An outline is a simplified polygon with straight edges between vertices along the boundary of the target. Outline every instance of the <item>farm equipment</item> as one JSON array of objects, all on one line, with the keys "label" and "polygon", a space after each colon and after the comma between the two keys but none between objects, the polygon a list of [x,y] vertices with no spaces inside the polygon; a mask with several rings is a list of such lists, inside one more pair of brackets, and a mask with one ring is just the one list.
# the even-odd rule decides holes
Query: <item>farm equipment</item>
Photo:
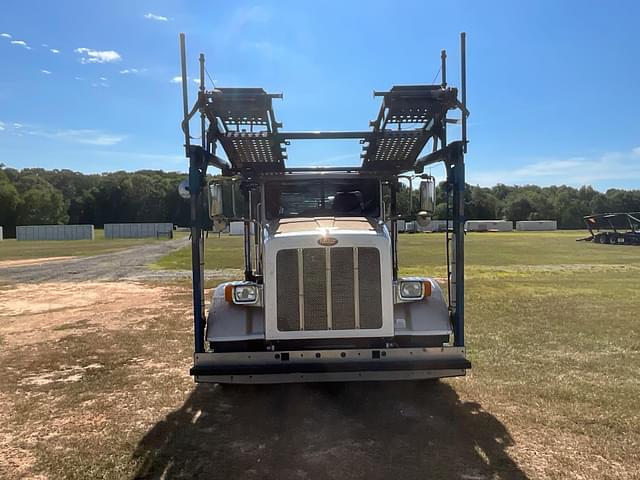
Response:
[{"label": "farm equipment", "polygon": [[581,241],[589,241],[595,243],[618,245],[616,244],[633,245],[640,245],[640,212],[631,212],[627,213],[608,213],[585,216],[584,221],[591,236],[578,240]]},{"label": "farm equipment", "polygon": [[[396,86],[373,95],[383,100],[377,117],[366,131],[284,131],[274,115],[273,100],[283,97],[257,88],[205,88],[205,59],[200,54],[200,86],[196,103],[190,110],[188,103],[185,40],[181,33],[181,48],[185,146],[190,163],[189,176],[181,191],[191,204],[192,259],[195,353],[191,372],[196,382],[261,383],[370,380],[427,379],[464,375],[471,365],[466,356],[464,333],[464,155],[466,151],[465,36],[461,34],[461,101],[457,89],[446,85],[446,53],[442,51],[442,84]],[[398,223],[401,219],[396,200],[401,174],[409,172],[421,179],[419,223],[429,222],[435,206],[435,178],[424,173],[426,167],[441,162],[446,166],[447,209],[453,229],[446,237],[448,284],[446,296],[434,278],[402,277],[398,271]],[[205,229],[221,230],[232,220],[244,222],[244,278],[216,286],[206,315],[203,285]],[[290,167],[285,148],[293,140],[354,139],[362,144],[361,166],[339,167]],[[192,145],[188,122],[199,112],[201,145]],[[462,122],[462,140],[447,142],[447,124]],[[223,179],[207,181],[207,167],[220,168]],[[449,111],[461,111],[461,119],[448,118]],[[227,158],[216,155],[219,145]]]}]

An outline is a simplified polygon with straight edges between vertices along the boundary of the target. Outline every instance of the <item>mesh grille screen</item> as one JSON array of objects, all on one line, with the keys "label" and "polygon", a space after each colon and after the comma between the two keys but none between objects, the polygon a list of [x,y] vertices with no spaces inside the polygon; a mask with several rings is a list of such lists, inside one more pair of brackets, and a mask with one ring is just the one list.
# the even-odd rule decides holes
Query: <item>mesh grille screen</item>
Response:
[{"label": "mesh grille screen", "polygon": [[304,294],[304,322],[305,330],[327,330],[327,303],[326,280],[326,257],[324,248],[312,248],[303,250]]},{"label": "mesh grille screen", "polygon": [[380,264],[379,251],[374,248],[359,248],[358,255],[360,310],[360,328],[365,329],[376,329],[382,327],[382,312],[380,278]]},{"label": "mesh grille screen", "polygon": [[294,249],[280,250],[277,254],[276,261],[277,283],[276,281],[277,297],[277,326],[280,331],[295,331],[299,330],[299,301],[298,278],[298,252]]},{"label": "mesh grille screen", "polygon": [[[277,290],[277,325],[279,331],[300,331],[299,292],[298,288],[299,274],[303,274],[304,304],[304,330],[328,330],[327,307],[326,251],[330,250],[331,281],[330,296],[332,315],[332,329],[337,330],[350,330],[356,328],[354,249],[349,247],[309,248],[302,251],[303,272],[298,271],[298,249],[279,250],[276,258]],[[382,328],[381,276],[379,251],[375,248],[358,248],[359,329],[377,329]]]},{"label": "mesh grille screen", "polygon": [[333,329],[355,329],[354,283],[354,270],[353,259],[354,253],[352,248],[330,248],[331,256],[331,285],[332,317]]}]

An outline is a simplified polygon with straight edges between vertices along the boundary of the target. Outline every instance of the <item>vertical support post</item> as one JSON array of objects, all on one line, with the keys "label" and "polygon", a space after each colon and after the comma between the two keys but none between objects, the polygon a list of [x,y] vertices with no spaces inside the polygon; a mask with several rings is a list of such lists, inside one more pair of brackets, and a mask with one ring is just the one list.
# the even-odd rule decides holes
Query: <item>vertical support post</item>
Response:
[{"label": "vertical support post", "polygon": [[462,132],[463,152],[467,154],[467,112],[466,107],[467,103],[466,92],[466,33],[462,31],[460,35],[461,45],[461,102],[463,107],[462,118]]},{"label": "vertical support post", "polygon": [[245,280],[249,281],[253,279],[252,263],[251,258],[251,230],[252,208],[253,197],[249,186],[248,188],[247,193],[247,211],[248,217],[244,221],[244,251],[245,273]]},{"label": "vertical support post", "polygon": [[[201,53],[199,56],[200,74],[199,97],[199,101],[200,105],[204,105],[205,79],[205,56]],[[201,108],[201,142],[203,150],[208,151],[207,147],[206,128],[206,119],[205,112],[203,108]]]},{"label": "vertical support post", "polygon": [[396,215],[397,217],[397,197],[398,181],[397,177],[393,182],[390,183],[391,189],[391,237],[392,261],[393,281],[397,280],[398,276],[398,232]]},{"label": "vertical support post", "polygon": [[[203,107],[206,103],[204,99],[205,82],[204,78],[205,72],[205,56],[201,53],[199,56],[200,76],[199,97],[198,102],[200,106],[201,126],[201,136],[202,156],[199,167],[202,171],[201,185],[205,183],[206,163],[204,153],[208,151],[206,132],[206,115]],[[201,228],[200,231],[199,254],[200,266],[200,285],[202,310],[202,317],[204,318],[205,305],[204,294],[204,275],[205,253],[205,230]],[[202,205],[201,201],[198,205]]]},{"label": "vertical support post", "polygon": [[193,309],[194,317],[194,353],[204,353],[204,307],[203,274],[202,262],[203,254],[201,219],[202,191],[207,164],[204,160],[204,150],[198,147],[191,147],[190,142],[189,125],[187,120],[189,112],[187,79],[185,33],[180,33],[179,39],[180,47],[184,119],[183,128],[185,135],[185,152],[190,161],[189,168],[190,214],[191,234],[192,268]]},{"label": "vertical support post", "polygon": [[180,45],[181,67],[182,84],[183,104],[184,122],[185,144],[185,153],[187,157],[190,155],[190,139],[188,122],[186,122],[189,112],[187,82],[186,53],[185,34],[180,32],[179,39]]},{"label": "vertical support post", "polygon": [[453,315],[454,345],[459,347],[464,346],[464,224],[465,220],[464,215],[464,201],[465,175],[464,156],[461,148],[456,154],[451,168],[453,180],[453,208],[454,262],[455,290],[454,294],[455,304]]},{"label": "vertical support post", "polygon": [[190,209],[191,231],[192,263],[192,275],[193,297],[195,353],[204,353],[204,292],[202,260],[203,247],[201,223],[201,205],[202,191],[204,175],[203,168],[204,163],[203,160],[204,151],[195,146],[190,153],[189,183],[190,191]]},{"label": "vertical support post", "polygon": [[[441,50],[441,84],[443,89],[447,87],[447,77],[446,50]],[[442,147],[445,147],[447,144],[447,129],[446,112],[445,117],[442,123],[441,140]]]}]

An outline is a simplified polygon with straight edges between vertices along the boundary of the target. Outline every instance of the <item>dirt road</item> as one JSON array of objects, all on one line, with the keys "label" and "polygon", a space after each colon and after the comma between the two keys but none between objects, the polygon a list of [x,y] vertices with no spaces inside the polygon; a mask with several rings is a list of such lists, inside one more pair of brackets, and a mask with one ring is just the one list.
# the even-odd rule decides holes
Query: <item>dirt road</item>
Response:
[{"label": "dirt road", "polygon": [[73,257],[67,260],[59,259],[42,263],[13,266],[7,266],[0,268],[0,281],[28,283],[55,281],[66,282],[93,281],[115,281],[123,279],[138,279],[154,275],[146,266],[157,258],[176,249],[188,245],[189,239],[176,239],[139,246],[122,250],[115,252],[87,257]]}]

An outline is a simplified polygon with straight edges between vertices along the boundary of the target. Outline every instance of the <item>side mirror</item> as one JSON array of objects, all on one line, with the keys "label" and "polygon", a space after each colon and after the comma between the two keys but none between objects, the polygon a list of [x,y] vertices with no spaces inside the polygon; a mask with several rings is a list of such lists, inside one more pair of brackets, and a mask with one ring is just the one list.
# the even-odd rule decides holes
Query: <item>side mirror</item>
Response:
[{"label": "side mirror", "polygon": [[220,217],[224,215],[223,202],[223,189],[221,183],[211,183],[207,185],[207,192],[209,211],[209,217],[213,219]]},{"label": "side mirror", "polygon": [[435,212],[436,198],[436,194],[435,177],[429,177],[425,180],[422,180],[420,184],[420,208],[421,212],[425,212],[426,214],[431,215]]},{"label": "side mirror", "polygon": [[179,184],[178,188],[178,192],[180,197],[186,200],[189,200],[190,198],[189,179],[187,178],[183,180]]},{"label": "side mirror", "polygon": [[416,220],[420,226],[425,227],[429,225],[431,221],[431,218],[435,211],[436,201],[436,191],[435,178],[430,176],[420,182],[420,210],[416,216]]}]

